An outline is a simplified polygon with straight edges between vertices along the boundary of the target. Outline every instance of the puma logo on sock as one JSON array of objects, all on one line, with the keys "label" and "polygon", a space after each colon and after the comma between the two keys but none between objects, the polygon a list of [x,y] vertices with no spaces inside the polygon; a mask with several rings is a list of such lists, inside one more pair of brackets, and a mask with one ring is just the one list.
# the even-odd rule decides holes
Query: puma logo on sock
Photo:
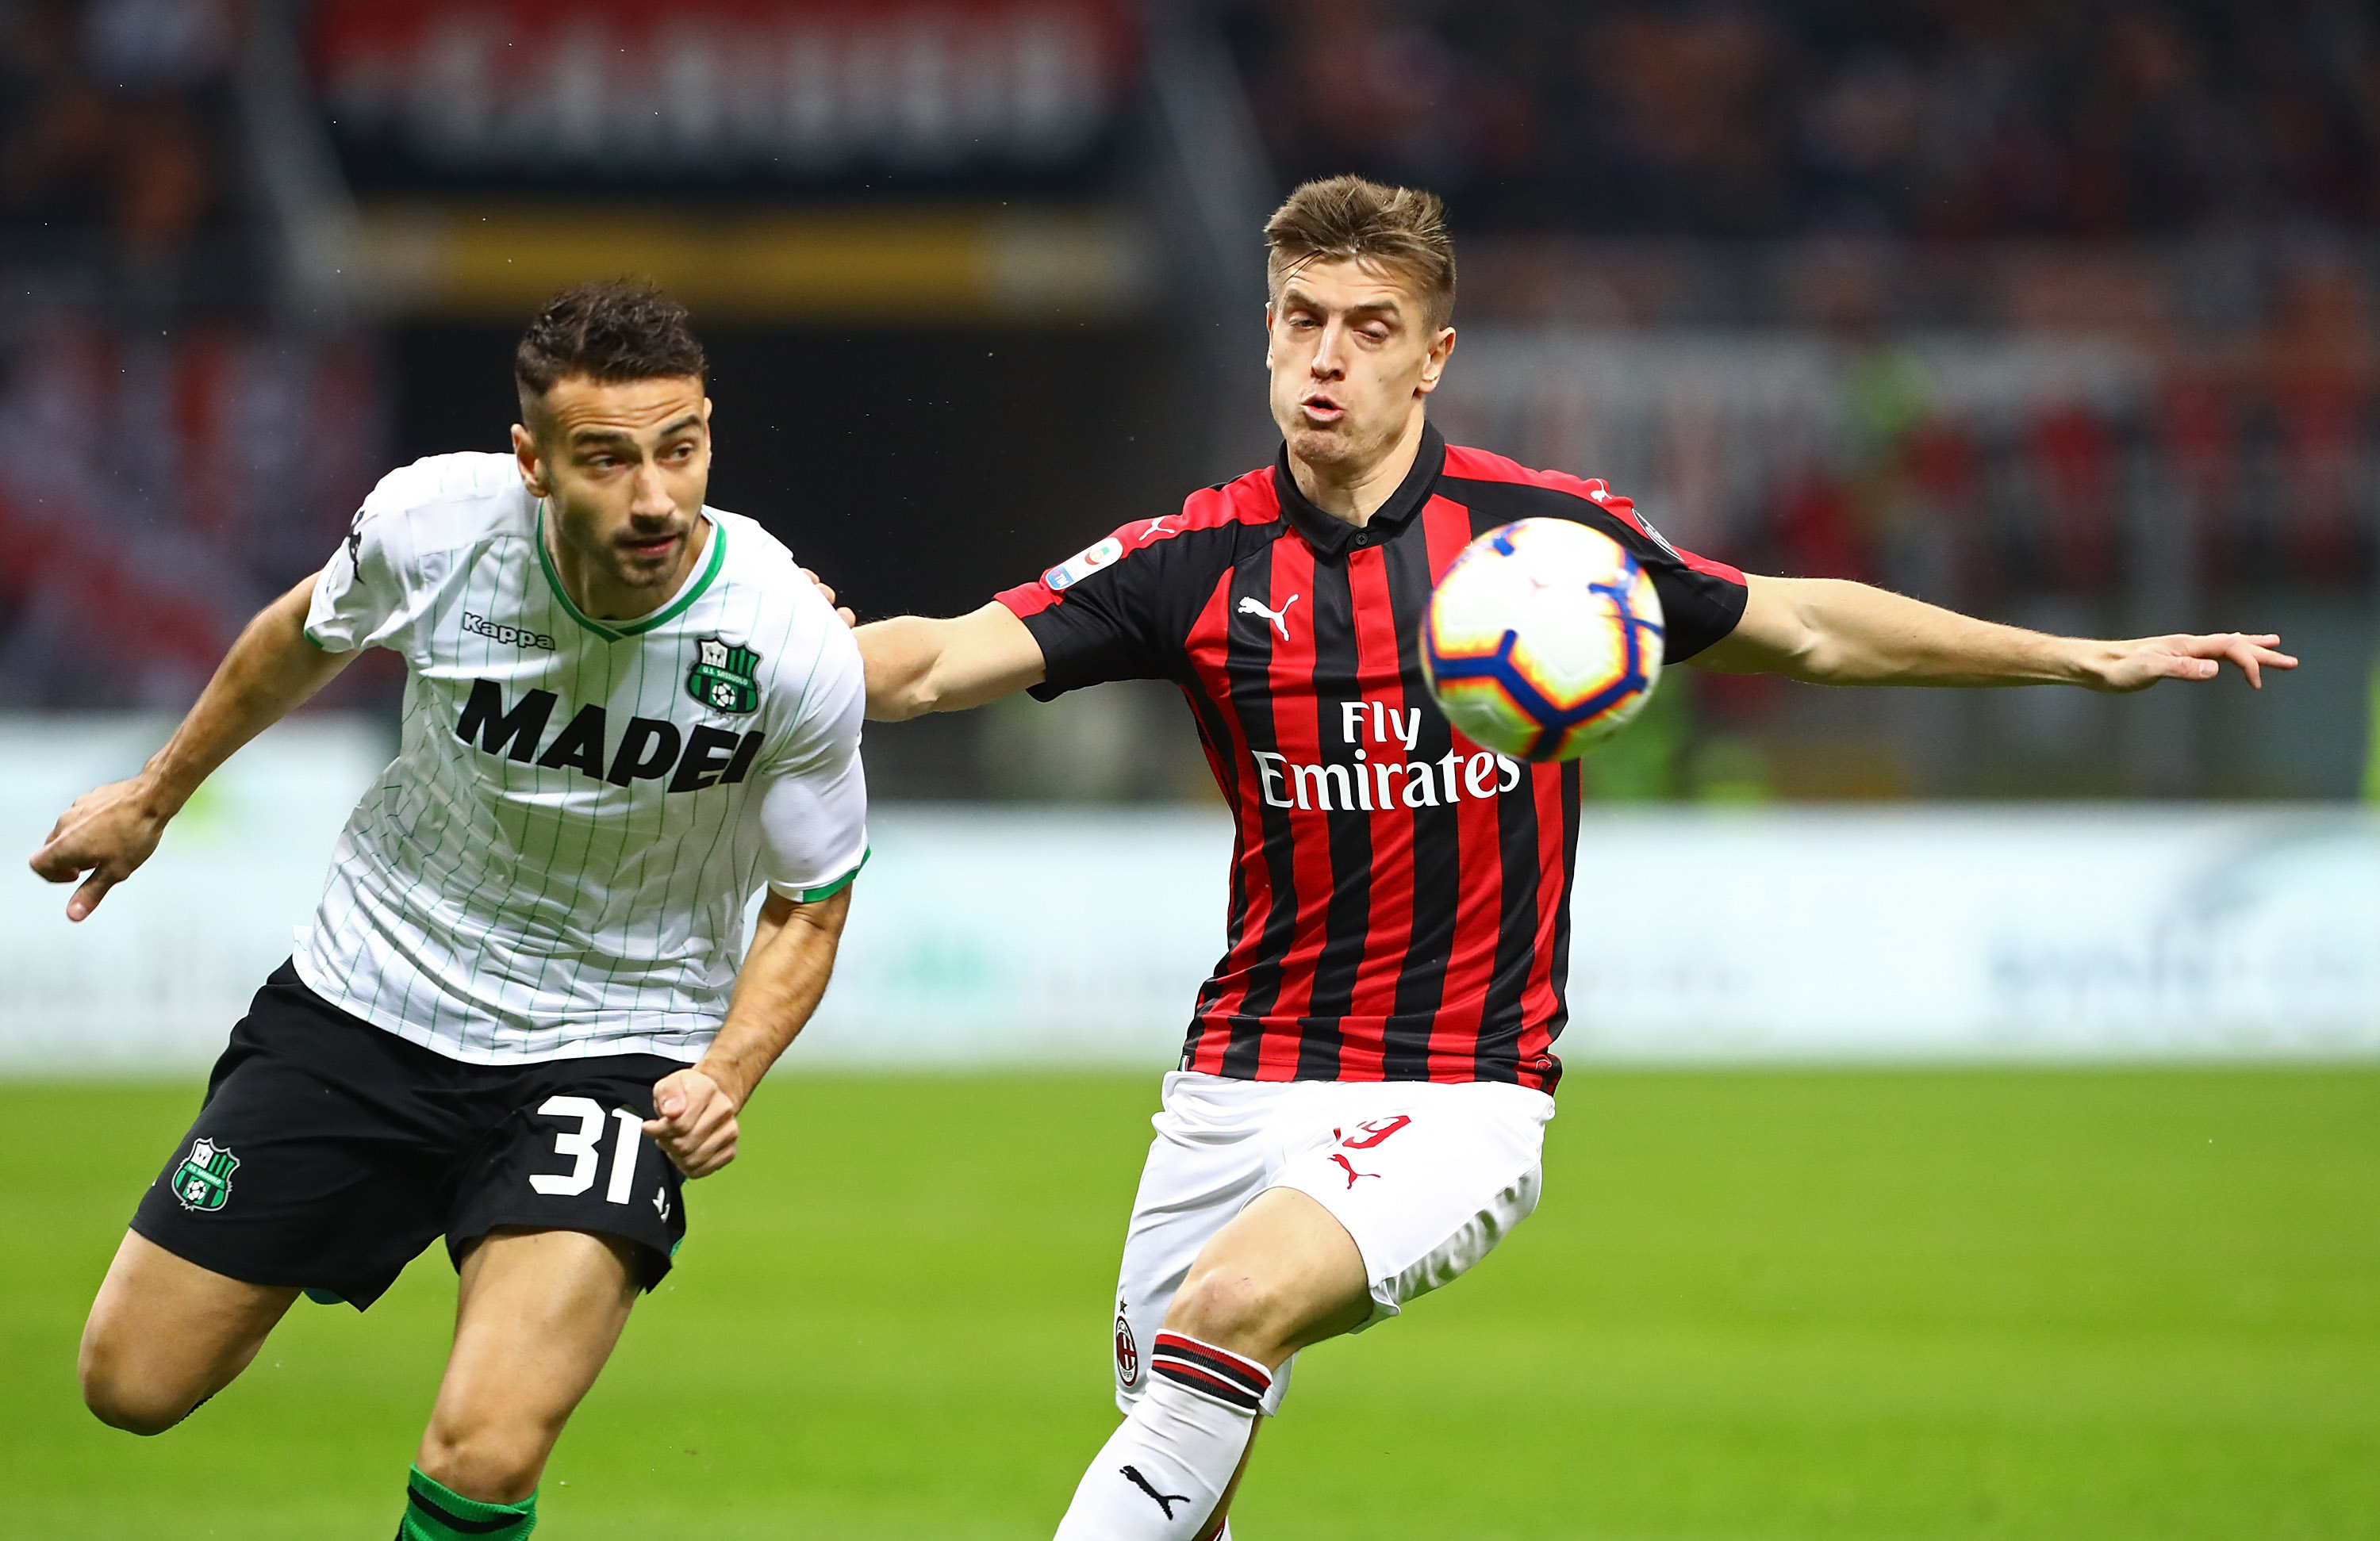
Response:
[{"label": "puma logo on sock", "polygon": [[1160,1505],[1167,1521],[1172,1517],[1172,1503],[1179,1501],[1188,1501],[1188,1495],[1163,1495],[1140,1474],[1135,1466],[1128,1464],[1121,1468],[1121,1474],[1140,1488]]}]

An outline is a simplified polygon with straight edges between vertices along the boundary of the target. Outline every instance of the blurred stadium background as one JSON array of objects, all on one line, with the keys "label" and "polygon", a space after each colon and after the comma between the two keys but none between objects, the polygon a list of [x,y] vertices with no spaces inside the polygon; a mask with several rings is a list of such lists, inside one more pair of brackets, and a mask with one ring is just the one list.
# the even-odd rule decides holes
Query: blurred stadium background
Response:
[{"label": "blurred stadium background", "polygon": [[[2305,666],[2265,689],[1894,695],[1672,674],[1649,717],[1590,761],[1568,1104],[1542,1237],[1331,1370],[1281,1431],[1316,1463],[1251,1483],[1248,1534],[1367,1535],[1440,1513],[1430,1533],[1530,1535],[2379,1535],[2380,1232],[2380,17],[2349,0],[0,0],[0,833],[28,851],[73,794],[138,766],[253,609],[322,562],[377,475],[419,455],[504,444],[511,340],[539,298],[577,278],[647,273],[695,308],[721,404],[713,502],[762,518],[866,614],[953,611],[1271,453],[1258,385],[1261,219],[1296,179],[1353,169],[1445,193],[1462,253],[1461,346],[1436,413],[1451,437],[1614,482],[1681,541],[1756,570],[1861,577],[1993,617],[2071,633],[2277,629]],[[694,1260],[761,1292],[882,1236],[810,1187],[905,1115],[978,1121],[1018,1159],[963,1217],[904,1178],[891,1256],[801,1286],[778,1382],[691,1369],[715,1408],[792,1421],[838,1457],[707,1462],[718,1512],[674,1518],[623,1430],[570,1436],[625,1488],[570,1528],[639,1534],[1031,1535],[1101,1426],[1098,1325],[1141,1115],[1220,933],[1224,825],[1172,693],[1115,687],[870,733],[878,847],[829,1009],[793,1061],[846,1072],[788,1092]],[[301,1447],[360,1497],[272,1509],[293,1533],[368,1514],[427,1394],[443,1263],[356,1331],[423,1373],[388,1381],[369,1350],[289,1380],[259,1375],[168,1446],[110,1444],[73,1409],[67,1345],[139,1178],[187,1115],[193,1077],[311,902],[333,832],[392,743],[397,669],[385,659],[236,760],[92,926],[67,932],[55,893],[24,876],[0,892],[0,1095],[21,1138],[0,1164],[0,1231],[44,1238],[8,1292],[0,1467],[51,1535],[144,1535],[206,1492],[255,1498]],[[1007,1438],[935,1477],[891,1453],[921,1417],[965,1429],[991,1373],[941,1376],[929,1344],[982,1344],[981,1322],[917,1280],[1016,1269],[1002,1365],[1045,1347],[1067,1366]],[[718,1282],[632,1341],[609,1389],[716,1355],[750,1307]],[[1588,1458],[1529,1449],[1482,1510],[1468,1435],[1494,1416],[1582,1431]],[[1428,1452],[1390,1444],[1398,1365],[1451,1391]],[[1000,1066],[989,1100],[888,1073]],[[1678,869],[1736,874],[1730,898],[1687,901]],[[835,1404],[783,1410],[813,1364]],[[1046,1256],[1014,1232],[1080,1225]]]}]

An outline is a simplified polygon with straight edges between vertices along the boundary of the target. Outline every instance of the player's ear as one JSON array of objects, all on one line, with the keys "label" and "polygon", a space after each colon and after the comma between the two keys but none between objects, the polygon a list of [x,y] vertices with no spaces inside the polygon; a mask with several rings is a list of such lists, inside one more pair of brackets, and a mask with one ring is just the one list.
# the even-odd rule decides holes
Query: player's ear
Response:
[{"label": "player's ear", "polygon": [[1273,343],[1275,312],[1273,304],[1268,299],[1263,314],[1266,340],[1265,364],[1269,370],[1273,367]]},{"label": "player's ear", "polygon": [[524,424],[515,423],[511,428],[512,445],[524,485],[535,496],[542,498],[550,495],[535,437]]},{"label": "player's ear", "polygon": [[1427,394],[1434,391],[1439,382],[1455,346],[1456,333],[1452,327],[1447,326],[1439,329],[1426,357],[1416,389],[1416,394]]}]

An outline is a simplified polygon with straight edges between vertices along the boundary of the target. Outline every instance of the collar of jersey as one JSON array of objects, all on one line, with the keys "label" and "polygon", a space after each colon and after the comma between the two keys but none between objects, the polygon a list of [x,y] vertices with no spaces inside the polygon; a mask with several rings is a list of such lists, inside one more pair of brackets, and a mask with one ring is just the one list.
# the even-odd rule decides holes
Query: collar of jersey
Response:
[{"label": "collar of jersey", "polygon": [[1277,498],[1287,520],[1317,552],[1332,557],[1343,556],[1362,535],[1367,544],[1381,544],[1402,532],[1429,496],[1442,470],[1446,453],[1445,442],[1435,427],[1426,423],[1422,442],[1406,477],[1390,499],[1360,528],[1318,509],[1298,489],[1289,465],[1285,443],[1279,453],[1274,473]]},{"label": "collar of jersey", "polygon": [[705,509],[700,511],[711,532],[702,570],[674,601],[653,614],[616,623],[595,620],[583,613],[571,600],[554,566],[543,537],[544,498],[537,504],[534,540],[541,568],[557,601],[573,621],[607,640],[615,641],[640,635],[670,621],[690,607],[708,589],[722,564],[726,534],[724,526]]}]

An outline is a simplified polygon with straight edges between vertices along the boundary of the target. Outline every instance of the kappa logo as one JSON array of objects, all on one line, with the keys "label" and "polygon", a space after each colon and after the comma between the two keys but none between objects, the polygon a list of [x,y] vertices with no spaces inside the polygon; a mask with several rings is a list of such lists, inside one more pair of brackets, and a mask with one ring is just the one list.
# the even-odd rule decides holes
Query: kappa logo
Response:
[{"label": "kappa logo", "polygon": [[665,1222],[668,1219],[671,1212],[671,1206],[665,1187],[657,1188],[653,1200],[653,1205],[660,1219]]},{"label": "kappa logo", "polygon": [[551,651],[557,650],[555,639],[550,635],[499,623],[492,623],[483,615],[464,612],[460,625],[465,632],[484,637],[502,645]]},{"label": "kappa logo", "polygon": [[205,1138],[198,1138],[170,1180],[176,1197],[188,1211],[212,1212],[223,1209],[232,1191],[231,1175],[242,1163],[232,1152]]},{"label": "kappa logo", "polygon": [[1286,620],[1287,612],[1299,599],[1300,595],[1292,595],[1277,612],[1252,596],[1242,597],[1237,607],[1237,613],[1263,616],[1276,629],[1283,641],[1289,640],[1289,634]]},{"label": "kappa logo", "polygon": [[698,658],[686,681],[689,696],[703,706],[724,713],[744,714],[757,710],[759,697],[757,673],[761,656],[747,646],[728,643],[715,636],[697,638]]}]

